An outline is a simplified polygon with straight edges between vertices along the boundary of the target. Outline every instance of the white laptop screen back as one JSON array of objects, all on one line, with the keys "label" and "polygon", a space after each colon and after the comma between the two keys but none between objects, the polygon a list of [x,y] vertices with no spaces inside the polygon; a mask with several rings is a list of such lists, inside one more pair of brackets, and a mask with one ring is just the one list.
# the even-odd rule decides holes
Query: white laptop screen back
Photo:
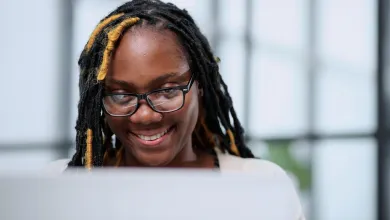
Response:
[{"label": "white laptop screen back", "polygon": [[293,209],[289,187],[284,185],[286,181],[279,181],[274,177],[264,175],[260,176],[245,174],[223,174],[196,170],[192,171],[170,170],[128,170],[98,170],[92,173],[70,173],[62,175],[50,176],[46,175],[16,174],[0,175],[0,219],[15,220],[35,219],[44,220],[69,220],[73,219],[114,220],[149,220],[153,219],[182,220],[188,219],[211,220],[231,220],[235,219],[256,220],[264,219],[283,220],[292,215]]}]

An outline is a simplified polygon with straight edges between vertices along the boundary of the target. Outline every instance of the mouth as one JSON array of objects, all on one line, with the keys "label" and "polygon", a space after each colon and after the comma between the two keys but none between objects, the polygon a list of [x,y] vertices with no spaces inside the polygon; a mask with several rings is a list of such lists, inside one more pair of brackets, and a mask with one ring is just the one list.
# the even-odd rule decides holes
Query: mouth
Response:
[{"label": "mouth", "polygon": [[138,141],[143,145],[152,146],[160,144],[160,143],[166,139],[173,130],[174,127],[173,126],[159,133],[157,133],[153,135],[145,135],[137,134],[133,133],[134,136],[136,136]]}]

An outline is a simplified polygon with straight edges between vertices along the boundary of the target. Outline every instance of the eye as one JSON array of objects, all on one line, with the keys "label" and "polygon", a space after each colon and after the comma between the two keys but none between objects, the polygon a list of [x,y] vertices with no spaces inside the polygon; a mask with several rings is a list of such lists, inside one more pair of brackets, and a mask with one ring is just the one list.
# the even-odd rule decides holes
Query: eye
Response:
[{"label": "eye", "polygon": [[166,83],[160,88],[164,88],[162,89],[167,88],[169,88],[167,89],[174,87],[180,86],[180,84],[175,82],[168,82],[170,83]]},{"label": "eye", "polygon": [[113,95],[110,97],[114,100],[112,101],[116,101],[115,102],[123,100],[125,97],[125,95],[117,94],[118,95]]},{"label": "eye", "polygon": [[135,96],[120,94],[113,94],[115,95],[111,95],[110,98],[115,104],[126,104],[137,101]]},{"label": "eye", "polygon": [[180,92],[180,90],[176,88],[167,88],[169,89],[165,89],[158,92],[158,95],[161,96],[165,97],[166,98],[172,98],[177,96]]}]

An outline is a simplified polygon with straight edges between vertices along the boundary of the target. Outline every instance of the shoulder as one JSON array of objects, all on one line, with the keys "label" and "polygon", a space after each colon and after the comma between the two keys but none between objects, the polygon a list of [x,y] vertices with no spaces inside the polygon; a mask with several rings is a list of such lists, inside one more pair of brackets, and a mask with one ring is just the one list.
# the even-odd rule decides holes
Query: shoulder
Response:
[{"label": "shoulder", "polygon": [[43,173],[50,174],[60,174],[68,167],[69,159],[61,159],[59,160],[53,161],[46,165],[43,170]]},{"label": "shoulder", "polygon": [[285,192],[285,198],[290,201],[291,206],[288,208],[293,208],[294,216],[292,219],[297,220],[303,220],[305,219],[299,197],[297,192],[297,188],[293,181],[293,179],[288,175],[286,171],[276,164],[272,162],[266,160],[253,158],[242,158],[228,154],[219,153],[218,156],[219,159],[221,172],[225,173],[230,172],[253,173],[278,182],[283,187],[282,191]]},{"label": "shoulder", "polygon": [[278,165],[270,161],[262,159],[254,158],[243,158],[235,156],[229,154],[225,154],[219,153],[218,156],[221,172],[229,172],[250,173],[254,173],[266,177],[266,178],[277,179],[280,181],[285,181],[290,183],[294,185],[293,182],[293,178],[287,174],[285,170]]},{"label": "shoulder", "polygon": [[281,167],[274,163],[266,160],[253,158],[243,158],[235,156],[228,154],[224,154],[220,153],[219,152],[218,157],[220,164],[220,166],[222,171],[230,171],[249,172],[253,172],[265,174],[270,174],[278,176],[282,175],[286,175],[286,173]]}]

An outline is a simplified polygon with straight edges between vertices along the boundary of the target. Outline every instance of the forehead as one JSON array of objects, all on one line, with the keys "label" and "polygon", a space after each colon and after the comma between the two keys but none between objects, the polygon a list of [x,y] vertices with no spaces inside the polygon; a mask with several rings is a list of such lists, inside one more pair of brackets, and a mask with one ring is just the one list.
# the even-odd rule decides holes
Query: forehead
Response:
[{"label": "forehead", "polygon": [[190,69],[183,49],[174,33],[168,30],[155,30],[148,28],[137,28],[128,31],[124,34],[117,48],[114,52],[111,63],[111,67],[108,76],[117,80],[127,81],[130,83],[140,85],[140,86],[145,85],[151,80],[164,74],[181,73],[185,73]]}]

